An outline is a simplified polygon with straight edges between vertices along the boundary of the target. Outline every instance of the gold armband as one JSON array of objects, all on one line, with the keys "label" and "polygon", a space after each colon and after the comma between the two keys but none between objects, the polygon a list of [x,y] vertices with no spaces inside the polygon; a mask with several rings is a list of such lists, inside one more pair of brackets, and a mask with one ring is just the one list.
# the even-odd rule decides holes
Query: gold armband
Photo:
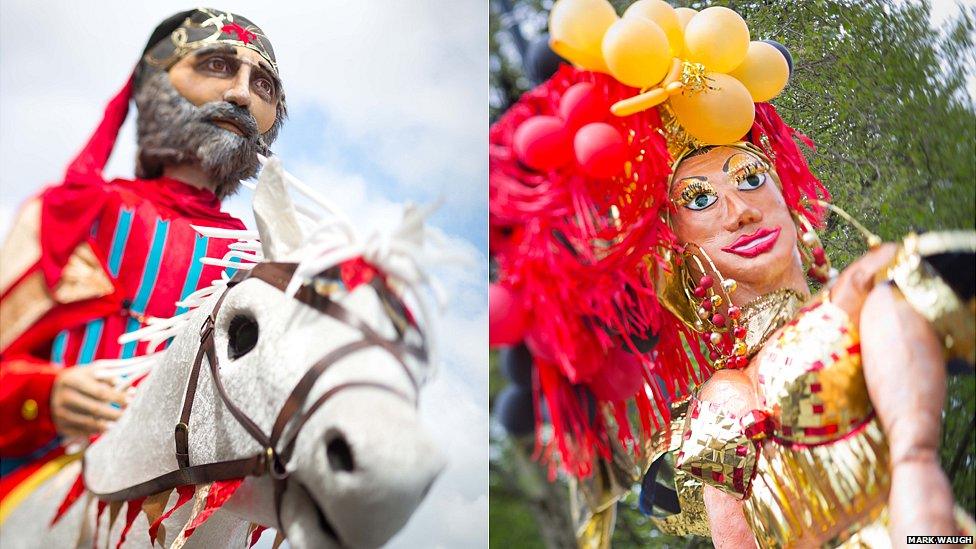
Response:
[{"label": "gold armband", "polygon": [[976,298],[970,297],[966,303],[925,259],[934,255],[951,253],[976,254],[976,231],[946,231],[926,233],[922,235],[910,234],[904,240],[895,259],[877,274],[879,281],[892,281],[910,306],[929,321],[942,340],[947,358],[961,358],[972,364],[976,361]]}]

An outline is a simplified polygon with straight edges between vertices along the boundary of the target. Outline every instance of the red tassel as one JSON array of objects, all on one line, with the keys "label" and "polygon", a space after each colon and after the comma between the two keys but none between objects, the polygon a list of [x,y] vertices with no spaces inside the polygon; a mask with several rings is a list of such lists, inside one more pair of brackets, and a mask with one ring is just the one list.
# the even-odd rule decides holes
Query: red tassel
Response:
[{"label": "red tassel", "polygon": [[190,523],[184,530],[183,537],[188,540],[197,528],[203,524],[215,511],[219,510],[241,485],[244,478],[231,480],[214,482],[211,486],[204,509],[192,519]]},{"label": "red tassel", "polygon": [[[499,281],[523,294],[530,317],[526,341],[537,363],[536,399],[547,401],[554,437],[545,446],[537,436],[536,458],[557,461],[567,473],[580,477],[590,474],[595,457],[609,455],[608,429],[601,411],[608,403],[592,402],[587,386],[612,366],[606,358],[611,350],[621,347],[637,352],[634,340],[653,332],[658,338],[656,349],[645,358],[641,375],[651,394],[650,399],[642,386],[634,395],[639,419],[633,426],[623,406],[611,404],[617,425],[617,437],[621,444],[631,446],[638,426],[644,438],[669,427],[671,400],[688,392],[691,383],[702,383],[712,371],[702,351],[703,337],[691,331],[658,303],[651,270],[663,268],[661,250],[675,249],[676,237],[664,221],[669,205],[668,190],[671,162],[656,109],[621,118],[607,113],[603,120],[628,138],[631,178],[589,179],[575,163],[541,173],[519,163],[513,151],[513,133],[525,120],[538,115],[557,116],[562,93],[577,82],[589,82],[611,103],[637,93],[606,75],[580,71],[564,65],[550,80],[525,94],[489,131],[489,208],[491,252],[498,265]],[[824,211],[813,199],[830,197],[824,185],[812,175],[796,141],[813,146],[811,140],[785,124],[771,105],[756,104],[756,120],[749,138],[762,147],[767,138],[788,206],[819,225]]]},{"label": "red tassel", "polygon": [[251,534],[249,543],[248,548],[252,547],[258,542],[260,538],[263,533],[268,527],[260,525],[255,525],[255,527]]},{"label": "red tassel", "polygon": [[52,527],[57,523],[70,507],[78,500],[85,490],[83,475],[83,473],[79,473],[74,483],[62,501],[57,510],[55,515],[50,522],[49,526]]},{"label": "red tassel", "polygon": [[178,495],[177,500],[173,507],[156,519],[150,527],[148,531],[151,543],[155,544],[159,529],[163,522],[167,519],[178,509],[191,499],[195,490],[195,486],[191,485],[176,487]]},{"label": "red tassel", "polygon": [[94,529],[93,542],[93,549],[98,549],[98,538],[100,519],[105,509],[108,504],[109,503],[105,501],[99,500],[96,507],[96,513]]},{"label": "red tassel", "polygon": [[[822,183],[813,175],[805,158],[796,143],[796,138],[812,149],[816,147],[810,138],[787,125],[781,118],[773,106],[767,103],[756,103],[756,117],[751,135],[753,143],[762,148],[761,137],[766,135],[773,150],[775,167],[783,185],[784,199],[791,210],[801,213],[816,226],[821,227],[825,216],[824,208],[816,203],[816,199],[830,200],[830,194]],[[808,201],[809,207],[804,207],[804,198]]]},{"label": "red tassel", "polygon": [[361,284],[369,284],[377,274],[377,269],[361,258],[357,258],[340,264],[340,276],[348,291],[352,291]]},{"label": "red tassel", "polygon": [[[531,115],[556,115],[561,94],[576,82],[590,82],[612,102],[637,93],[604,74],[581,72],[565,65],[551,80],[524,95],[490,131],[490,223],[498,237],[491,248],[499,267],[500,279],[526,296],[526,308],[533,312],[527,341],[538,365],[538,390],[547,402],[555,437],[544,449],[537,438],[537,457],[554,458],[573,476],[589,476],[595,456],[610,456],[607,427],[597,401],[595,407],[586,384],[602,375],[610,350],[621,346],[636,352],[634,339],[650,333],[678,333],[677,322],[659,306],[650,270],[660,250],[673,247],[675,236],[662,220],[668,206],[667,183],[671,168],[665,140],[657,130],[662,124],[655,109],[619,119],[608,112],[603,120],[627,137],[634,178],[605,180],[588,178],[572,165],[542,174],[519,164],[512,151],[513,131]],[[660,427],[659,415],[665,417],[676,386],[687,387],[686,379],[695,372],[690,359],[678,353],[660,353],[647,358],[640,375],[652,385],[662,382],[670,389],[652,406],[641,388],[633,396],[638,402],[639,428],[648,436]],[[634,440],[633,428],[617,405],[618,440],[626,446]],[[680,345],[678,336],[669,338]]]},{"label": "red tassel", "polygon": [[126,516],[126,522],[116,546],[116,549],[120,549],[132,525],[142,509],[142,505],[146,498],[146,497],[129,501],[127,505]]}]

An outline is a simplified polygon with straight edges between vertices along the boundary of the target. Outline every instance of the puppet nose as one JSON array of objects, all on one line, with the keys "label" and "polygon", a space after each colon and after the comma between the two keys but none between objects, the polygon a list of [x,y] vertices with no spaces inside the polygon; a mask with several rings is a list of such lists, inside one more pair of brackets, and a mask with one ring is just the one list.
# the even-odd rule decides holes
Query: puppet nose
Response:
[{"label": "puppet nose", "polygon": [[249,74],[249,66],[243,65],[239,71],[234,81],[232,86],[225,91],[223,99],[226,101],[245,108],[250,106],[251,100],[249,84],[250,79]]}]

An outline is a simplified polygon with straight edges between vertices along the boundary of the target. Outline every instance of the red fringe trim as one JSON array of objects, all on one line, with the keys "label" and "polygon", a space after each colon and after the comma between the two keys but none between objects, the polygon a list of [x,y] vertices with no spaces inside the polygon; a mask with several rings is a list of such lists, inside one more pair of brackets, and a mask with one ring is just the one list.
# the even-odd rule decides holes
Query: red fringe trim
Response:
[{"label": "red fringe trim", "polygon": [[190,523],[184,530],[184,538],[188,539],[192,536],[196,529],[206,522],[214,512],[218,510],[230,499],[240,486],[244,478],[224,481],[217,481],[213,483],[210,488],[204,509],[192,519]]},{"label": "red fringe trim", "polygon": [[757,103],[755,121],[749,137],[754,144],[762,148],[761,136],[767,137],[773,150],[775,168],[783,185],[784,199],[791,210],[802,213],[815,227],[822,227],[825,216],[825,208],[814,201],[818,199],[830,201],[830,194],[820,180],[813,175],[805,158],[797,145],[796,139],[814,151],[816,145],[810,138],[785,124],[773,106],[768,103]]},{"label": "red fringe trim", "polygon": [[93,549],[98,549],[98,535],[100,522],[100,518],[102,515],[108,503],[104,501],[98,500],[96,507],[96,513],[94,529],[93,542]]},{"label": "red fringe trim", "polygon": [[174,512],[188,502],[193,496],[195,489],[195,485],[189,485],[176,488],[178,497],[173,507],[164,513],[153,522],[148,531],[151,543],[155,544],[158,535],[158,531],[163,522],[169,518]]},{"label": "red fringe trim", "polygon": [[[194,517],[185,529],[184,537],[188,539],[198,527],[202,525],[212,514],[223,506],[234,494],[243,482],[244,478],[213,482],[205,506],[201,513]],[[197,486],[191,485],[176,487],[178,496],[174,506],[157,518],[150,526],[148,532],[151,543],[155,544],[160,526],[178,509],[191,500]],[[86,490],[83,473],[80,473],[59,506],[57,511],[49,526],[54,526]],[[126,522],[116,546],[119,549],[126,538],[133,523],[141,511],[146,498],[127,501]],[[101,515],[109,502],[98,499],[95,522],[95,547],[97,547],[98,529]],[[266,527],[258,526],[252,534],[250,546],[254,545]]]},{"label": "red fringe trim", "polygon": [[[573,164],[544,173],[525,167],[516,159],[512,145],[515,129],[531,116],[558,115],[558,103],[565,90],[577,82],[592,82],[611,103],[637,93],[607,75],[580,71],[564,65],[550,80],[528,92],[489,130],[489,194],[490,250],[498,265],[499,281],[523,295],[530,318],[526,341],[536,360],[535,398],[547,405],[554,436],[549,442],[537,437],[535,457],[550,461],[550,477],[556,476],[555,461],[568,473],[581,478],[591,474],[595,456],[609,457],[610,443],[604,410],[616,417],[618,442],[639,454],[638,434],[647,438],[669,426],[669,402],[711,375],[710,363],[703,354],[704,337],[689,330],[658,303],[651,273],[654,267],[663,268],[659,251],[674,248],[676,238],[664,221],[671,164],[656,108],[620,119],[607,112],[604,120],[627,138],[634,178],[589,179]],[[794,139],[813,147],[811,140],[785,124],[770,104],[756,104],[756,120],[749,138],[762,148],[761,137],[767,137],[788,205],[818,225],[822,223],[823,207],[811,202],[804,208],[805,199],[830,198],[823,184],[813,176]],[[610,351],[622,346],[636,353],[635,339],[657,334],[656,350],[642,357],[645,386],[627,400],[601,403],[587,387],[610,367]],[[637,425],[631,425],[626,402],[636,403]],[[541,406],[536,406],[536,422],[541,423]],[[617,207],[616,219],[610,217],[610,206]]]},{"label": "red fringe trim", "polygon": [[116,549],[120,549],[126,538],[135,520],[142,510],[142,506],[146,498],[141,498],[127,502],[126,517],[126,522],[116,546]]},{"label": "red fringe trim", "polygon": [[254,530],[252,531],[249,542],[248,548],[253,547],[259,540],[264,531],[267,530],[268,527],[260,525],[256,525]]},{"label": "red fringe trim", "polygon": [[53,527],[62,517],[67,511],[80,497],[85,491],[84,481],[82,473],[79,473],[74,483],[62,501],[58,508],[55,515],[49,523],[49,527]]}]

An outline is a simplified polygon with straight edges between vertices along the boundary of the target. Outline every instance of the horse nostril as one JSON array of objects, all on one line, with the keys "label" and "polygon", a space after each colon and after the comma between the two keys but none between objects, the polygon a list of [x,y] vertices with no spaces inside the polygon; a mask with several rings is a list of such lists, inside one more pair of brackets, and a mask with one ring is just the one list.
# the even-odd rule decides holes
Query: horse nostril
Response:
[{"label": "horse nostril", "polygon": [[345,439],[341,435],[337,435],[327,443],[327,455],[329,463],[333,470],[340,471],[351,472],[355,467],[352,451]]}]

